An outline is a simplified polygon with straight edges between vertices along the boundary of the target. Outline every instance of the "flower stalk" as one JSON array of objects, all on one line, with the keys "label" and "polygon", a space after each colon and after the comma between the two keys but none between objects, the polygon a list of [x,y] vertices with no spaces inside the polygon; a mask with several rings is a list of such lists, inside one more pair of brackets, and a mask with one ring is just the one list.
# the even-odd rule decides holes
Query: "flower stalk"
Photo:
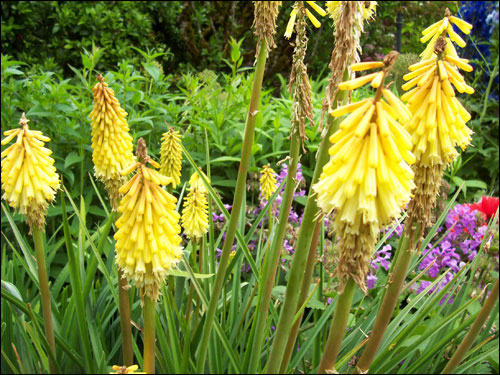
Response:
[{"label": "flower stalk", "polygon": [[264,2],[255,2],[255,16],[256,32],[258,39],[257,58],[253,84],[243,140],[241,158],[236,184],[232,208],[225,239],[207,311],[201,339],[197,354],[197,363],[196,368],[198,373],[204,373],[205,361],[218,301],[224,282],[224,278],[233,244],[246,188],[246,179],[251,156],[251,152],[263,78],[268,51],[274,44],[272,37],[274,31],[273,24],[277,15],[279,2],[268,3]]},{"label": "flower stalk", "polygon": [[457,349],[448,363],[441,373],[444,374],[449,374],[454,373],[456,369],[463,359],[476,338],[481,329],[487,320],[490,313],[497,301],[499,296],[499,279],[497,278],[494,286],[484,305],[469,331],[460,345]]},{"label": "flower stalk", "polygon": [[[295,25],[297,34],[289,86],[289,91],[293,91],[293,97],[291,127],[291,140],[288,173],[277,225],[264,271],[259,293],[257,308],[257,314],[252,328],[253,334],[253,344],[249,346],[252,350],[250,355],[248,372],[255,373],[260,365],[260,358],[267,319],[272,288],[275,280],[289,215],[295,189],[295,180],[300,154],[300,148],[306,138],[305,133],[305,122],[307,117],[313,123],[312,114],[311,91],[304,59],[307,47],[306,24],[305,18],[306,14],[303,2],[296,2],[294,10],[297,9],[297,21]],[[282,352],[285,348],[284,341],[279,348],[280,353],[275,354],[280,356],[280,360],[273,360],[273,352],[277,346],[273,343],[267,371],[272,373],[279,370]]]},{"label": "flower stalk", "polygon": [[151,374],[155,374],[155,330],[156,308],[156,303],[148,295],[144,295],[144,307],[143,311],[144,319],[144,369],[146,373]]},{"label": "flower stalk", "polygon": [[[56,356],[56,352],[52,318],[50,297],[50,293],[48,283],[48,277],[46,268],[44,247],[43,244],[43,236],[42,229],[35,225],[32,229],[33,239],[34,241],[40,288],[42,306],[46,337],[54,357]],[[49,366],[52,374],[57,372],[53,362],[49,359]]]},{"label": "flower stalk", "polygon": [[[54,166],[54,160],[50,156],[52,152],[44,147],[44,143],[51,140],[39,131],[29,129],[28,120],[23,113],[19,122],[20,128],[4,131],[5,138],[0,142],[4,146],[16,137],[16,142],[7,148],[1,153],[2,163],[2,187],[4,191],[3,198],[18,212],[25,216],[34,241],[44,322],[46,337],[49,344],[49,349],[56,359],[56,353],[51,309],[50,294],[46,267],[43,234],[45,230],[45,218],[48,205],[54,200],[56,192],[60,187],[59,177]],[[52,373],[56,373],[56,366],[49,357],[49,366]]]},{"label": "flower stalk", "polygon": [[[132,343],[132,334],[130,320],[131,322],[129,300],[129,285],[123,272],[118,266],[118,293],[119,301],[120,323],[122,339],[123,363],[127,366],[132,366],[134,363],[134,359]],[[114,213],[110,214],[114,216]]]},{"label": "flower stalk", "polygon": [[[319,212],[319,209],[316,203],[316,197],[310,189],[304,211],[289,275],[287,290],[293,291],[285,294],[285,300],[278,325],[268,363],[267,371],[271,373],[281,368],[280,372],[284,372],[290,358],[291,350],[287,356],[285,346],[289,348],[293,349],[301,319],[296,324],[297,328],[294,335],[290,330],[293,318],[298,308],[303,302],[307,296],[312,276],[312,268],[315,262],[307,262],[308,254],[316,252],[316,247],[312,246],[319,234],[314,235],[316,225],[320,224],[321,219],[319,218],[315,226],[314,222]],[[311,186],[317,182],[321,174],[324,165],[328,162],[329,156],[328,151],[330,143],[329,138],[338,128],[340,121],[332,117],[328,119],[328,123],[325,135],[322,139],[318,150],[317,159]],[[342,91],[338,93],[334,106],[338,103],[344,104],[347,99],[347,91]],[[296,292],[299,288],[307,291],[299,296]],[[344,77],[347,78],[347,71]],[[283,359],[279,357],[284,355]],[[306,261],[308,266],[306,269]]]},{"label": "flower stalk", "polygon": [[335,309],[334,316],[327,341],[321,361],[318,369],[318,373],[325,373],[335,370],[334,367],[343,339],[351,307],[356,284],[350,276],[344,288],[343,292],[339,294]]},{"label": "flower stalk", "polygon": [[446,9],[444,18],[423,31],[422,43],[431,40],[421,55],[422,61],[409,67],[410,72],[402,78],[408,81],[402,88],[406,90],[416,87],[404,94],[401,99],[408,101],[412,117],[407,127],[412,137],[413,151],[416,157],[416,162],[414,166],[416,187],[409,203],[404,235],[400,239],[401,247],[393,268],[392,277],[388,279],[388,285],[371,334],[362,355],[359,360],[356,369],[357,373],[366,373],[375,357],[397,302],[407,274],[411,259],[426,226],[431,223],[431,211],[435,204],[444,169],[458,155],[455,145],[465,149],[470,141],[471,130],[464,124],[470,119],[470,115],[457,99],[452,84],[460,92],[473,93],[473,89],[465,83],[463,76],[458,72],[458,68],[467,71],[473,70],[466,60],[459,58],[451,41],[455,41],[461,47],[466,45],[454,31],[450,22],[458,26],[464,33],[468,34],[472,26],[454,16]]}]

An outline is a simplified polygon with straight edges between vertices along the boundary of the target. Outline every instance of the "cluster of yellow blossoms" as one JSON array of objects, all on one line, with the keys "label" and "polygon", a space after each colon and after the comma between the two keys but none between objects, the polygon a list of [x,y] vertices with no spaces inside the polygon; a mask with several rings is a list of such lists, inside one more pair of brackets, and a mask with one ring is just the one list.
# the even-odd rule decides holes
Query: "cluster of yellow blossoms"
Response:
[{"label": "cluster of yellow blossoms", "polygon": [[118,229],[114,236],[116,243],[116,262],[128,281],[133,280],[136,286],[144,289],[145,294],[154,301],[158,301],[159,289],[170,269],[174,267],[179,260],[182,254],[179,220],[179,215],[176,211],[176,198],[164,190],[159,186],[170,183],[171,179],[162,175],[157,171],[146,166],[146,162],[159,169],[158,163],[148,157],[145,151],[145,143],[141,138],[138,142],[138,150],[137,154],[139,161],[122,171],[123,177],[137,169],[136,174],[123,186],[118,191],[124,195],[117,210],[122,214],[115,224]]},{"label": "cluster of yellow blossoms", "polygon": [[41,131],[29,130],[28,121],[23,113],[19,123],[22,127],[4,132],[5,137],[1,142],[2,146],[8,144],[13,138],[17,137],[16,142],[1,153],[2,165],[2,187],[4,191],[3,198],[15,209],[20,213],[26,216],[31,231],[32,226],[37,225],[43,232],[47,205],[54,200],[55,194],[59,187],[59,177],[54,166],[54,159],[49,156],[53,153],[43,145],[51,139],[43,135]]},{"label": "cluster of yellow blossoms", "polygon": [[180,134],[171,127],[168,131],[164,133],[162,139],[163,141],[161,147],[161,164],[160,173],[168,177],[172,178],[172,187],[175,188],[180,183],[182,154],[181,141]]},{"label": "cluster of yellow blossoms", "polygon": [[269,165],[265,165],[261,171],[260,184],[260,188],[261,196],[267,201],[277,189],[276,174],[272,168],[271,169]]},{"label": "cluster of yellow blossoms", "polygon": [[382,71],[374,73],[342,83],[339,90],[352,90],[370,82],[373,88],[378,88],[376,97],[367,99],[338,108],[329,114],[336,117],[351,114],[340,123],[338,130],[329,138],[333,145],[329,150],[330,160],[325,166],[318,182],[312,187],[317,194],[317,204],[326,214],[335,211],[335,232],[342,238],[339,245],[340,257],[337,271],[341,291],[349,274],[363,290],[370,257],[380,229],[389,224],[399,216],[405,204],[409,201],[411,192],[414,187],[413,179],[414,175],[409,165],[415,162],[415,158],[411,151],[412,145],[410,135],[400,123],[409,121],[411,114],[403,103],[389,90],[381,86],[388,67],[392,66],[396,54],[389,54],[383,62],[360,63],[351,65],[351,70],[356,71],[384,67]]},{"label": "cluster of yellow blossoms", "polygon": [[132,139],[129,133],[129,128],[125,116],[127,115],[114,95],[114,91],[108,85],[100,74],[97,76],[98,82],[92,89],[94,97],[94,108],[90,114],[92,130],[92,144],[93,154],[92,156],[96,177],[104,183],[108,191],[113,209],[116,209],[119,195],[118,190],[125,181],[125,178],[119,173],[134,161]]},{"label": "cluster of yellow blossoms", "polygon": [[410,72],[403,77],[407,82],[401,87],[405,90],[410,90],[400,98],[407,101],[412,117],[406,128],[412,136],[413,151],[417,159],[414,167],[416,187],[413,198],[408,207],[409,217],[415,217],[420,224],[420,236],[426,226],[431,224],[431,215],[441,183],[443,171],[457,156],[456,145],[464,149],[470,144],[472,131],[465,125],[472,117],[457,98],[453,86],[460,93],[472,94],[475,90],[465,83],[464,77],[460,74],[459,69],[468,72],[472,71],[472,66],[468,64],[468,60],[459,57],[454,47],[453,42],[461,47],[465,47],[465,41],[453,30],[452,23],[467,35],[473,26],[455,17],[446,9],[444,18],[424,30],[421,42],[430,42],[421,54],[422,60],[409,67]]},{"label": "cluster of yellow blossoms", "polygon": [[202,180],[196,171],[191,177],[189,183],[188,194],[185,199],[182,214],[182,226],[187,237],[191,239],[200,239],[208,230],[208,213],[207,190]]},{"label": "cluster of yellow blossoms", "polygon": [[[440,36],[447,31],[451,37],[454,32],[450,23],[453,22],[463,30],[470,31],[464,25],[470,25],[456,17],[448,16],[423,31],[424,38],[432,38],[423,55],[425,59],[409,67],[410,72],[403,77],[408,82],[401,87],[405,90],[413,89],[403,95],[401,99],[409,103],[409,108],[413,115],[407,129],[412,135],[412,141],[414,145],[414,152],[421,165],[429,166],[440,164],[446,165],[458,155],[455,146],[459,146],[464,150],[470,142],[472,131],[466,126],[466,122],[470,120],[471,116],[457,98],[453,86],[461,93],[473,94],[474,89],[465,83],[464,77],[459,73],[458,68],[468,72],[473,71],[467,60],[459,57],[450,39]],[[432,56],[428,56],[427,51],[431,45]],[[457,34],[452,40],[458,40],[462,40]]]}]

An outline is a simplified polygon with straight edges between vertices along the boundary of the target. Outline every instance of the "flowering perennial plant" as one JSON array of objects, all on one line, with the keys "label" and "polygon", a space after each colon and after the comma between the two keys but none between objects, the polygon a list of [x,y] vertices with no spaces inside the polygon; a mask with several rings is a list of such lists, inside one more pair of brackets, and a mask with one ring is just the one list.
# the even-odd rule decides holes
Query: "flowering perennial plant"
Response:
[{"label": "flowering perennial plant", "polygon": [[457,157],[458,153],[455,148],[458,144],[464,151],[470,142],[472,131],[465,125],[472,117],[457,98],[453,86],[460,93],[472,94],[475,90],[466,84],[463,76],[459,73],[459,69],[469,72],[473,70],[467,60],[459,58],[451,40],[463,47],[465,43],[453,30],[450,22],[455,23],[463,32],[470,32],[471,25],[451,15],[447,8],[445,18],[424,30],[422,41],[431,40],[423,53],[421,62],[409,66],[410,72],[403,77],[408,82],[401,87],[405,90],[413,89],[400,98],[408,102],[412,117],[406,128],[412,137],[413,151],[417,159],[414,169],[417,189],[408,209],[410,218],[415,216],[421,224],[420,232],[422,233],[424,226],[431,222],[431,211],[435,203],[444,169]]},{"label": "flowering perennial plant", "polygon": [[44,232],[46,210],[49,204],[54,200],[56,191],[60,188],[59,177],[54,166],[54,160],[50,157],[52,151],[44,147],[44,143],[51,139],[43,135],[41,131],[29,130],[28,121],[23,113],[19,122],[20,128],[4,131],[5,138],[0,142],[4,146],[17,136],[16,142],[1,153],[2,163],[2,188],[4,192],[2,199],[6,199],[10,206],[26,217],[31,231],[34,224]]},{"label": "flowering perennial plant", "polygon": [[[392,65],[397,55],[389,54],[383,62],[379,62],[375,67],[385,67],[381,71],[339,84],[339,90],[353,90],[371,81],[372,87],[378,88],[376,99],[370,98],[338,108],[329,114],[336,117],[351,113],[348,117],[340,123],[339,128],[329,139],[333,144],[329,151],[331,158],[324,168],[319,181],[313,188],[318,195],[317,202],[319,207],[328,214],[335,210],[335,231],[340,237],[339,249],[340,253],[337,271],[341,291],[348,277],[352,276],[361,289],[366,291],[365,283],[371,252],[381,228],[392,223],[400,214],[403,207],[410,200],[410,192],[414,188],[413,173],[409,165],[416,161],[411,151],[412,144],[410,136],[398,121],[408,121],[411,115],[404,104],[390,91],[382,86],[386,69]],[[362,63],[351,65],[351,69],[355,71],[373,67]]]},{"label": "flowering perennial plant", "polygon": [[128,124],[125,118],[127,114],[120,105],[118,101],[115,97],[113,89],[110,88],[101,74],[97,75],[98,82],[92,89],[94,97],[94,108],[90,114],[92,130],[92,147],[93,151],[92,158],[94,164],[95,176],[103,182],[109,194],[113,210],[117,208],[119,195],[118,190],[126,180],[120,172],[134,161],[133,152],[132,138],[129,133],[129,129]]},{"label": "flowering perennial plant", "polygon": [[138,143],[137,150],[138,161],[121,172],[124,176],[136,170],[136,174],[118,191],[124,196],[117,211],[122,214],[116,222],[117,231],[114,236],[116,243],[116,262],[128,280],[133,280],[136,286],[144,289],[145,294],[153,301],[157,301],[159,296],[159,289],[168,273],[178,262],[182,254],[179,220],[179,215],[176,211],[176,198],[164,190],[159,186],[170,183],[171,179],[146,166],[146,162],[159,169],[159,164],[147,156],[145,144],[141,137]]}]

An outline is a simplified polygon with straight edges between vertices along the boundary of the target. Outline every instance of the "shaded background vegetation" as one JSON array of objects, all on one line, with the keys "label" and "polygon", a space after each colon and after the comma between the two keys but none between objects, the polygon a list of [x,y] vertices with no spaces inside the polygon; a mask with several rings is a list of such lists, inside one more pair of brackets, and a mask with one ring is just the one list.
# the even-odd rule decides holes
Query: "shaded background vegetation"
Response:
[{"label": "shaded background vegetation", "polygon": [[[155,143],[166,126],[158,125],[158,120],[186,128],[189,124],[210,129],[231,129],[220,134],[209,131],[210,142],[216,157],[226,157],[224,168],[236,162],[241,144],[239,134],[245,114],[248,78],[244,72],[252,68],[255,57],[255,39],[252,33],[253,3],[243,1],[226,2],[220,1],[193,2],[185,1],[157,2],[137,2],[121,1],[67,2],[2,1],[1,16],[2,54],[22,65],[21,74],[13,73],[10,78],[26,80],[16,91],[27,90],[22,98],[2,101],[2,126],[14,126],[21,112],[31,109],[31,114],[55,118],[67,116],[74,104],[69,104],[65,112],[48,114],[64,105],[63,92],[73,90],[67,85],[78,84],[77,71],[89,74],[97,72],[120,72],[116,77],[123,90],[122,100],[139,135],[148,130]],[[490,77],[494,75],[495,57],[498,65],[498,25],[494,30],[495,20],[486,20],[497,9],[496,20],[498,24],[498,2],[404,1],[379,2],[374,19],[366,26],[361,42],[363,49],[362,60],[377,60],[399,45],[402,54],[393,70],[394,85],[398,91],[408,65],[418,60],[418,53],[424,48],[419,39],[421,30],[443,17],[445,7],[474,24],[473,38],[466,37],[468,44],[463,56],[472,59],[476,71],[466,76],[476,90],[473,96],[460,96],[473,115],[469,125],[475,132],[472,145],[450,169],[447,176],[453,188],[465,180],[476,195],[465,193],[463,198],[475,199],[484,193],[498,194],[498,70],[491,84]],[[292,45],[283,36],[292,2],[285,2],[278,17],[277,48],[269,56],[264,84],[272,95],[262,100],[272,103],[275,118],[266,118],[262,135],[273,138],[272,147],[256,139],[261,155],[272,154],[283,157],[279,152],[287,149],[286,135],[281,132],[289,126],[288,108],[278,100],[270,99],[281,95],[286,102],[288,95],[285,89],[291,65]],[[324,16],[321,28],[316,30],[310,25],[308,53],[306,57],[315,95],[317,120],[333,44],[332,21]],[[71,151],[71,131],[61,124],[55,142],[65,134],[63,156]],[[38,81],[42,76],[58,88],[50,90],[52,97],[43,96],[44,85]],[[200,157],[204,154],[197,130],[192,130],[195,146]],[[315,128],[310,130],[309,150],[314,151],[318,140]],[[309,154],[302,158],[307,178],[314,160]],[[2,73],[2,95],[15,87],[3,81],[8,77]],[[89,129],[80,131],[78,142],[83,142]],[[217,109],[221,101],[227,103],[225,112]],[[84,78],[89,86],[93,78],[89,75]],[[141,76],[134,84],[126,79]],[[48,109],[50,100],[59,102]],[[232,175],[225,171],[224,178],[231,179]],[[80,102],[80,110],[89,111]],[[84,163],[91,169],[90,159]]]}]

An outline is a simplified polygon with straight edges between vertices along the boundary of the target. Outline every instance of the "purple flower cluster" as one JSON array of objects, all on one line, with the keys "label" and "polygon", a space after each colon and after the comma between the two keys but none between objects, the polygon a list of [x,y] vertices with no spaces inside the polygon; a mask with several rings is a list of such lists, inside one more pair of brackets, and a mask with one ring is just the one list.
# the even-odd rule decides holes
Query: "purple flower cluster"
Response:
[{"label": "purple flower cluster", "polygon": [[368,289],[373,289],[375,286],[378,279],[376,274],[377,270],[381,267],[387,271],[389,270],[391,254],[392,246],[389,244],[384,246],[379,250],[375,254],[374,259],[370,263],[370,271],[367,276],[366,283]]},{"label": "purple flower cluster", "polygon": [[[427,274],[430,278],[434,279],[443,272],[449,270],[448,274],[445,277],[440,283],[432,288],[429,293],[443,289],[453,278],[456,273],[465,265],[467,261],[472,261],[475,257],[487,229],[476,210],[472,211],[467,205],[457,204],[449,213],[445,221],[445,233],[442,241],[435,246],[430,243],[418,268],[422,270],[429,266]],[[417,294],[423,291],[433,282],[425,280],[420,282],[416,290]],[[449,303],[453,303],[453,298],[449,298]],[[440,302],[443,303],[447,296]]]}]

